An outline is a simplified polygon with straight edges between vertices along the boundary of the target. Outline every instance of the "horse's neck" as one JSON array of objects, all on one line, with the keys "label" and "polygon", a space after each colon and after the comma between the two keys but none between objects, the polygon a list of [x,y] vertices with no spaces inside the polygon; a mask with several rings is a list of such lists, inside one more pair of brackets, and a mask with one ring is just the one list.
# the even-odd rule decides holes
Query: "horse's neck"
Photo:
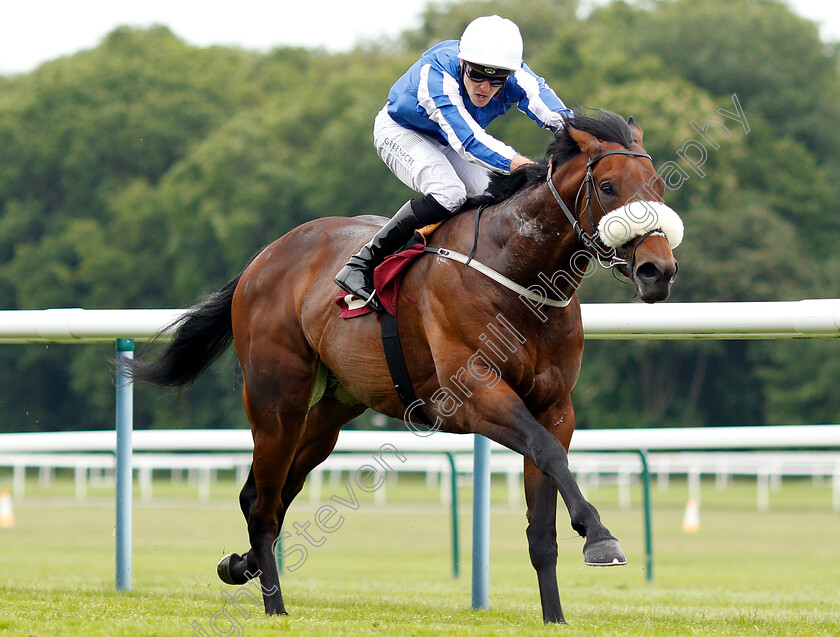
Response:
[{"label": "horse's neck", "polygon": [[478,259],[487,258],[486,264],[526,287],[542,283],[544,290],[546,279],[553,281],[554,290],[548,290],[550,296],[555,297],[559,291],[567,299],[574,293],[582,278],[582,272],[588,262],[585,252],[581,254],[581,248],[573,229],[544,183],[523,190],[485,211],[482,216]]}]

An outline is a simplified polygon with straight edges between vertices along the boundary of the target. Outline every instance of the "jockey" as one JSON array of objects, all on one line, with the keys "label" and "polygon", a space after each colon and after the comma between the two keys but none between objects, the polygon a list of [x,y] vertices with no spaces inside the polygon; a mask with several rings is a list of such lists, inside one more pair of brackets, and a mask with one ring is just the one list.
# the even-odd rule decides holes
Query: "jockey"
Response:
[{"label": "jockey", "polygon": [[443,41],[425,52],[391,88],[386,105],[374,120],[374,143],[379,157],[404,184],[423,195],[406,202],[393,217],[348,263],[335,277],[336,285],[363,300],[379,313],[383,311],[372,283],[373,268],[404,244],[417,229],[442,220],[458,211],[469,197],[483,194],[489,183],[490,171],[507,174],[533,162],[483,130],[489,123],[515,105],[542,127],[555,131],[563,126],[563,115],[571,117],[572,113],[545,82],[522,62],[523,42],[518,27],[511,21],[495,15],[477,18],[467,26],[460,40]]}]

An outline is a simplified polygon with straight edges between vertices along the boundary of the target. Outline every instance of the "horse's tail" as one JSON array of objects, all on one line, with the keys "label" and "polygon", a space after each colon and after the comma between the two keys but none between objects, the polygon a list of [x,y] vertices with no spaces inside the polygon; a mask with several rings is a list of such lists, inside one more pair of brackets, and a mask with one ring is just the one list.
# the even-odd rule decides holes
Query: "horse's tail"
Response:
[{"label": "horse's tail", "polygon": [[179,387],[192,383],[226,350],[233,338],[231,311],[233,294],[240,279],[241,273],[226,284],[223,288],[199,302],[160,333],[175,329],[174,336],[157,359],[149,361],[139,359],[128,361],[129,372],[133,380],[146,382],[162,386]]}]

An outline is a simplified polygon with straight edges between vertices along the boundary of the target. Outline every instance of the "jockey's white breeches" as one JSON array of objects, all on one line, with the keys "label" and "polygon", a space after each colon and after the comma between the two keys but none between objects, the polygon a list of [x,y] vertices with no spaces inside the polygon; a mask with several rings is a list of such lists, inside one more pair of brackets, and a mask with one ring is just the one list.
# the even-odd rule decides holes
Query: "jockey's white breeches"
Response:
[{"label": "jockey's white breeches", "polygon": [[483,194],[489,184],[490,171],[463,158],[449,146],[443,144],[432,138],[397,124],[389,115],[386,107],[375,117],[374,130],[374,145],[379,156],[392,172],[408,187],[424,195],[432,195],[438,203],[451,212],[457,211],[469,197]]}]

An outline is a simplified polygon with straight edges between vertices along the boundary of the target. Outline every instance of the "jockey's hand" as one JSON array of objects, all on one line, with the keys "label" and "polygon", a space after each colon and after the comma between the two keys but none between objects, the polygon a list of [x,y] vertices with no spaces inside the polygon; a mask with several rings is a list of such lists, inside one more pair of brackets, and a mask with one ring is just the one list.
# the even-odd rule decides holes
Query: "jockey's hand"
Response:
[{"label": "jockey's hand", "polygon": [[534,161],[524,156],[517,154],[511,161],[510,172],[514,172],[519,168],[526,165],[535,163]]}]

